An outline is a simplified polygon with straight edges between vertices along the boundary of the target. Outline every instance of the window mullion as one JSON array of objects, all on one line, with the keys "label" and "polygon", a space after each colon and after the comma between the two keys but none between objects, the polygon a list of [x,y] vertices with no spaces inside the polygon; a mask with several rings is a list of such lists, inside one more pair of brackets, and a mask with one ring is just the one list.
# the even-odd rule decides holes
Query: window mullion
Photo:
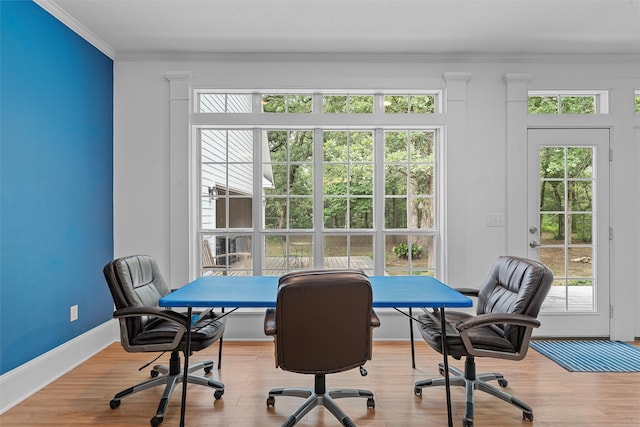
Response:
[{"label": "window mullion", "polygon": [[385,244],[384,223],[385,223],[384,210],[385,199],[384,196],[384,188],[385,184],[384,169],[385,165],[384,158],[384,131],[380,127],[374,130],[374,248],[375,252],[374,257],[374,271],[376,275],[384,275]]},{"label": "window mullion", "polygon": [[313,147],[313,212],[314,218],[313,222],[314,226],[313,235],[314,243],[312,247],[314,264],[314,268],[322,268],[324,263],[324,199],[323,176],[323,132],[321,128],[314,128]]}]

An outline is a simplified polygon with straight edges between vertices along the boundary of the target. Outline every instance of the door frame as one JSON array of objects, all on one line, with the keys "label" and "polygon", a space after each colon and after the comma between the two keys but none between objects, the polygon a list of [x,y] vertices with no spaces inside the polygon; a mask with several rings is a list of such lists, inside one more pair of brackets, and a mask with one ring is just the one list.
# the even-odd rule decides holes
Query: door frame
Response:
[{"label": "door frame", "polygon": [[[595,262],[592,266],[595,276],[594,301],[595,312],[547,312],[540,315],[543,325],[537,332],[537,335],[571,337],[602,337],[609,338],[611,334],[610,304],[611,298],[610,262],[611,244],[609,237],[610,223],[610,150],[611,140],[610,129],[604,128],[537,128],[527,130],[527,209],[528,225],[539,227],[539,146],[596,146],[594,170],[596,174],[595,200],[597,204],[594,209],[596,223],[594,239],[596,251],[593,255]],[[539,258],[539,250],[527,247],[528,258]],[[539,240],[539,232],[531,234],[527,227],[528,240]]]}]

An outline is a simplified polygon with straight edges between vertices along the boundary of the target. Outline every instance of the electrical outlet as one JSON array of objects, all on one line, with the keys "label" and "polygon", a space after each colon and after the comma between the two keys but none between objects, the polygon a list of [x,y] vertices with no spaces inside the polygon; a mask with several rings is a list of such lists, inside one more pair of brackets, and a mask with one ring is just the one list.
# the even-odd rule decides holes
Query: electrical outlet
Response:
[{"label": "electrical outlet", "polygon": [[78,319],[78,305],[74,305],[70,307],[70,321],[72,322]]},{"label": "electrical outlet", "polygon": [[490,227],[504,227],[505,223],[504,216],[503,214],[488,214],[487,217],[487,226]]}]

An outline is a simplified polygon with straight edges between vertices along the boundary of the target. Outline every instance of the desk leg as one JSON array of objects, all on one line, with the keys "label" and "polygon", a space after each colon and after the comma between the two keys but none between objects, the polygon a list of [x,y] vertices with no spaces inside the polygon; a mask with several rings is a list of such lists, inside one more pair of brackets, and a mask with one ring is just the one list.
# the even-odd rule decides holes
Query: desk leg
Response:
[{"label": "desk leg", "polygon": [[181,403],[180,427],[185,427],[185,417],[186,401],[188,378],[189,357],[190,353],[191,339],[192,307],[188,305],[187,310],[187,320],[186,341],[184,354],[185,354],[183,370],[184,374],[183,379],[182,398]]},{"label": "desk leg", "polygon": [[441,342],[443,358],[444,366],[445,387],[446,391],[447,410],[448,418],[448,426],[453,427],[451,403],[450,388],[449,370],[448,363],[448,352],[446,338],[445,313],[444,306],[440,308],[441,334]]},{"label": "desk leg", "polygon": [[415,351],[414,340],[413,319],[412,309],[410,306],[409,311],[409,322],[410,332],[411,352],[412,364],[412,368],[415,369]]}]

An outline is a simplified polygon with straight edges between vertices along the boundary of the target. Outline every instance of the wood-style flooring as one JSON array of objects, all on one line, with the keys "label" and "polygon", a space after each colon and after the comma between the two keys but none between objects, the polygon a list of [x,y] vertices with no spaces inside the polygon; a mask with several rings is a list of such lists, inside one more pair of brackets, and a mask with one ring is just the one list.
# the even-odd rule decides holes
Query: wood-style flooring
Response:
[{"label": "wood-style flooring", "polygon": [[[531,405],[534,410],[534,422],[523,421],[521,410],[483,393],[476,392],[476,409],[475,426],[499,427],[506,426],[640,426],[640,373],[572,373],[531,349],[526,358],[521,362],[477,359],[479,372],[501,371],[510,382],[505,390]],[[148,378],[150,367],[138,372],[139,367],[152,359],[155,354],[127,354],[117,342],[0,416],[0,427],[25,426],[149,426],[149,421],[155,413],[161,393],[161,387],[147,390],[123,399],[120,408],[110,409],[109,402],[115,393]],[[271,388],[287,386],[312,386],[312,376],[289,373],[275,368],[272,342],[230,342],[226,341],[223,347],[222,370],[215,368],[211,375],[225,384],[226,389],[223,398],[215,402],[212,390],[189,384],[185,425],[221,427],[280,426],[303,401],[298,398],[284,397],[276,398],[275,407],[266,408],[267,391]],[[375,393],[376,409],[366,409],[366,399],[339,399],[339,403],[357,425],[368,427],[447,426],[444,388],[425,389],[421,399],[413,394],[413,383],[418,380],[438,376],[437,364],[442,358],[423,342],[416,342],[416,369],[411,368],[409,342],[375,342],[372,361],[367,364],[368,376],[362,377],[357,370],[327,376],[327,387],[349,387],[369,389]],[[336,426],[340,425],[325,408],[313,409],[298,426]],[[174,393],[162,427],[179,426],[181,384]],[[455,386],[452,391],[454,425],[460,427],[465,408],[463,389]],[[209,358],[217,362],[218,346],[214,346],[191,357],[193,362]],[[453,360],[452,365],[463,367],[461,362]],[[167,363],[166,355],[157,362]],[[633,345],[640,347],[640,340]]]}]

